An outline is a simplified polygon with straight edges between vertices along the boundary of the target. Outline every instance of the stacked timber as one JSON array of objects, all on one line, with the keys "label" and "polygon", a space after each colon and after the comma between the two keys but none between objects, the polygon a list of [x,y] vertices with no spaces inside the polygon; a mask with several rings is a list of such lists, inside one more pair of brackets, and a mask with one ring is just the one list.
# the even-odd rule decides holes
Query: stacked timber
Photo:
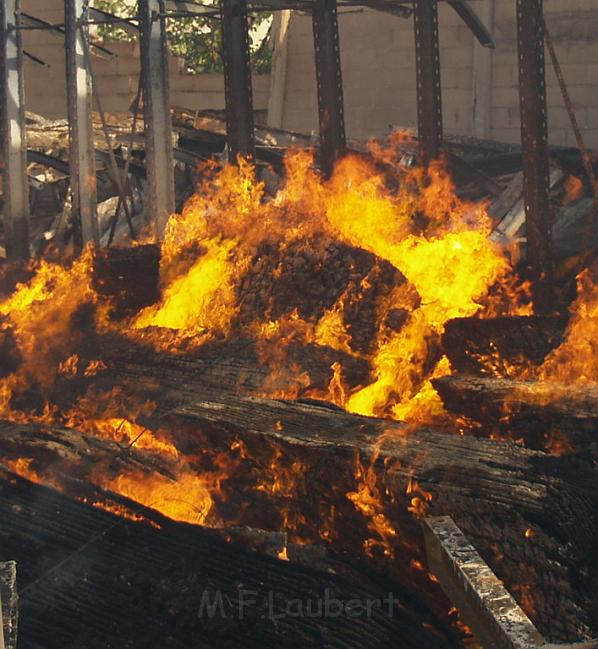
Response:
[{"label": "stacked timber", "polygon": [[[153,649],[158,646],[175,649],[224,647],[241,648],[325,646],[357,649],[364,646],[383,649],[399,638],[406,649],[446,649],[457,646],[399,595],[387,606],[388,591],[364,573],[332,559],[318,569],[291,561],[277,560],[231,540],[228,533],[175,522],[128,502],[138,513],[135,520],[108,511],[96,503],[112,502],[110,494],[95,492],[96,506],[68,497],[0,470],[1,553],[17,561],[19,593],[19,646],[35,649],[61,649],[67,646],[130,649]],[[343,614],[325,615],[327,606],[343,606]],[[367,602],[372,602],[369,616],[364,612]],[[352,614],[344,615],[345,607],[352,607]]]},{"label": "stacked timber", "polygon": [[[120,380],[128,373],[139,394],[160,400],[160,409],[139,421],[168,441],[200,476],[215,455],[237,451],[228,476],[222,479],[213,504],[217,518],[242,526],[277,531],[289,529],[290,536],[313,544],[328,540],[337,553],[381,579],[390,580],[418,608],[429,611],[431,619],[442,620],[449,607],[436,584],[421,567],[425,561],[418,514],[451,515],[492,568],[530,613],[543,634],[554,640],[569,640],[591,635],[591,578],[586,569],[597,531],[594,475],[568,462],[506,442],[454,436],[423,429],[412,430],[398,423],[351,415],[337,409],[311,404],[235,396],[202,382],[201,374],[192,372],[181,382],[181,368],[148,367],[132,372],[130,360],[120,367],[114,362],[109,374]],[[51,481],[66,493],[90,496],[72,485],[94,485],[99,466],[113,476],[133,471],[136,476],[168,475],[173,469],[160,458],[146,459],[140,450],[105,442],[106,450],[83,435],[5,423],[0,434],[0,455],[5,459],[40,458],[34,469],[52,466]],[[359,508],[359,493],[376,494],[374,510]],[[287,489],[275,487],[277,475],[287,480]],[[71,435],[80,436],[81,445],[71,443]]]}]

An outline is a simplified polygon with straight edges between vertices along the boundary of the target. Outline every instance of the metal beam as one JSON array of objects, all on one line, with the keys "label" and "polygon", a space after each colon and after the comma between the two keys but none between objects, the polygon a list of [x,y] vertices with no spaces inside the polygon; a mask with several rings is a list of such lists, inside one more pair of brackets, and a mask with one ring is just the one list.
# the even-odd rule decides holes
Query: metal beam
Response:
[{"label": "metal beam", "polygon": [[[467,0],[445,0],[454,10],[468,27],[480,45],[487,48],[494,49],[496,46],[491,33],[488,28],[479,15],[469,4]],[[487,12],[488,5],[482,5],[481,10]]]},{"label": "metal beam", "polygon": [[86,54],[87,48],[84,41],[90,39],[86,23],[88,16],[88,0],[65,0],[65,38],[67,94],[70,146],[70,169],[73,200],[72,221],[75,228],[75,242],[78,247],[82,247],[89,243],[99,244],[97,216],[97,196],[92,114],[92,90],[89,69],[90,62]]},{"label": "metal beam", "polygon": [[336,0],[314,0],[312,13],[318,102],[320,140],[319,161],[323,173],[327,178],[331,174],[335,163],[346,147],[343,95]]},{"label": "metal beam", "polygon": [[144,103],[144,122],[146,146],[146,163],[148,175],[148,212],[155,225],[155,233],[158,240],[162,238],[168,219],[175,209],[174,171],[173,160],[172,127],[170,104],[168,53],[163,2],[159,0],[140,0],[139,5],[143,99]]},{"label": "metal beam", "polygon": [[437,0],[413,0],[415,41],[417,98],[418,132],[418,138],[421,161],[426,167],[431,160],[437,159],[441,152],[443,134],[439,44]]},{"label": "metal beam", "polygon": [[220,0],[222,27],[222,51],[224,70],[228,153],[230,161],[234,163],[239,155],[250,158],[255,154],[252,85],[246,0]]},{"label": "metal beam", "polygon": [[90,17],[93,21],[106,21],[106,24],[114,24],[120,29],[135,37],[137,37],[139,33],[139,29],[138,25],[128,19],[119,17],[111,13],[93,7],[89,7]]},{"label": "metal beam", "polygon": [[[22,24],[21,29],[25,29],[33,31],[46,31],[51,34],[53,34],[58,38],[62,39],[65,33],[65,29],[63,25],[59,25],[53,24],[29,14],[22,12]],[[117,55],[108,49],[98,44],[89,43],[89,46],[93,49],[96,54],[105,58],[111,59],[117,56]],[[90,16],[93,8],[89,8],[89,14]]]},{"label": "metal beam", "polygon": [[533,282],[532,292],[536,313],[548,313],[554,308],[552,289],[552,210],[549,198],[549,178],[547,114],[544,49],[543,0],[516,0],[520,107],[521,115],[521,132],[524,182],[523,191],[526,220],[527,258]]},{"label": "metal beam", "polygon": [[28,184],[26,169],[27,163],[23,71],[23,54],[20,29],[17,29],[20,17],[20,0],[3,0],[0,5],[0,124],[2,155],[4,162],[3,178],[4,182],[4,224],[6,255],[10,260],[27,259],[29,255],[29,238],[28,231],[29,209]]},{"label": "metal beam", "polygon": [[[494,49],[474,40],[473,47],[472,86],[473,108],[473,135],[480,139],[491,139],[491,111],[494,63]],[[495,12],[495,0],[488,0],[479,10],[479,18],[490,30],[494,30]]]}]

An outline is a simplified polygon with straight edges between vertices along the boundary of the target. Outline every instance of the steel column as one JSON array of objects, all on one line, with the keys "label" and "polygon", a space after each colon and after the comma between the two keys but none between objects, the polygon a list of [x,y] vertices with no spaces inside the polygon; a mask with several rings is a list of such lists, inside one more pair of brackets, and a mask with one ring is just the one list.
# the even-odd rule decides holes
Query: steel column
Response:
[{"label": "steel column", "polygon": [[70,172],[73,201],[72,221],[75,228],[75,242],[79,248],[91,242],[95,244],[99,243],[97,216],[96,174],[92,114],[92,84],[89,69],[90,62],[87,55],[89,39],[89,33],[87,24],[89,0],[65,0],[65,39],[67,94],[70,144]]},{"label": "steel column", "polygon": [[527,258],[533,280],[532,291],[535,309],[539,313],[549,312],[553,309],[552,288],[552,222],[549,195],[549,177],[547,115],[544,50],[543,0],[516,0],[521,124],[522,158],[524,179],[523,190],[526,219]]},{"label": "steel column", "polygon": [[413,0],[415,41],[417,98],[418,138],[421,163],[427,167],[430,161],[438,158],[441,150],[443,133],[440,68],[440,63],[437,0]]},{"label": "steel column", "polygon": [[336,0],[314,0],[312,12],[318,103],[320,140],[319,161],[323,173],[327,178],[331,175],[335,162],[345,149],[346,143],[339,37]]},{"label": "steel column", "polygon": [[249,158],[254,157],[254,130],[252,84],[247,11],[247,0],[220,0],[222,27],[222,54],[224,70],[228,155],[231,162],[236,162],[238,156]]},{"label": "steel column", "polygon": [[29,243],[28,230],[29,208],[25,119],[23,75],[23,54],[20,31],[18,28],[20,12],[20,0],[2,0],[0,7],[0,124],[2,155],[4,163],[3,177],[4,185],[4,226],[6,253],[10,260],[25,259],[29,258]]},{"label": "steel column", "polygon": [[145,140],[146,144],[146,165],[148,177],[148,212],[155,225],[157,238],[161,239],[169,217],[175,210],[174,172],[168,58],[164,8],[162,0],[139,0],[139,9],[141,53],[141,75],[143,91]]}]

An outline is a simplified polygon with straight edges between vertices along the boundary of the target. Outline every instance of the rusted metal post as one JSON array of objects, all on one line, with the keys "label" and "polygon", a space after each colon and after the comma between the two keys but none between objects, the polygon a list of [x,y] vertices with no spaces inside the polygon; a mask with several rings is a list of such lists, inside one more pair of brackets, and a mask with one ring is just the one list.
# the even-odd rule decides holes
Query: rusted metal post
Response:
[{"label": "rusted metal post", "polygon": [[80,248],[91,242],[97,245],[99,241],[97,217],[97,203],[96,176],[92,114],[92,84],[89,69],[89,60],[86,54],[89,42],[88,17],[88,0],[65,0],[65,49],[70,148],[70,172],[73,201],[72,221],[75,228],[75,243]]},{"label": "rusted metal post", "polygon": [[143,91],[146,152],[146,165],[148,177],[148,213],[154,224],[157,238],[161,240],[168,219],[175,209],[174,173],[168,59],[164,5],[161,0],[139,0],[139,11],[141,58],[141,78]]},{"label": "rusted metal post", "polygon": [[224,70],[228,157],[231,162],[235,163],[238,157],[252,158],[254,154],[254,129],[252,83],[247,11],[247,0],[220,0],[220,6],[222,26],[222,54]]},{"label": "rusted metal post", "polygon": [[532,292],[536,313],[545,313],[553,311],[552,268],[552,212],[549,197],[549,176],[547,114],[545,75],[543,12],[543,0],[516,0],[519,68],[519,83],[523,172],[524,176],[523,191],[526,220],[527,258],[533,281]]},{"label": "rusted metal post", "polygon": [[326,178],[331,175],[335,163],[346,147],[346,141],[341,67],[337,10],[336,0],[314,0],[312,11],[318,104],[320,144],[319,155],[320,168]]},{"label": "rusted metal post", "polygon": [[414,16],[417,100],[418,138],[420,158],[423,165],[427,166],[430,161],[438,158],[441,150],[443,134],[439,43],[437,0],[413,0]]},{"label": "rusted metal post", "polygon": [[20,21],[20,0],[2,0],[0,7],[0,123],[2,155],[4,166],[3,174],[4,188],[4,226],[6,253],[9,260],[27,259],[29,255],[29,237],[28,233],[29,203],[28,186],[23,74],[23,54],[20,30],[18,28]]}]

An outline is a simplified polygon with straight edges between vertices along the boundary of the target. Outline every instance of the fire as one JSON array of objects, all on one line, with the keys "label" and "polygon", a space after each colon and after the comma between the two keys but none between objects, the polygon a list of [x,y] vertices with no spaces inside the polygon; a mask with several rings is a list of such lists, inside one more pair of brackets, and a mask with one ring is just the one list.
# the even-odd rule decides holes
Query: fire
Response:
[{"label": "fire", "polygon": [[[110,502],[98,500],[91,502],[91,506],[112,513],[119,517],[136,522],[142,522],[147,523],[158,530],[160,527],[156,522],[141,515],[140,513],[132,511],[123,505],[114,502]],[[88,499],[82,499],[82,502],[88,502]]]},{"label": "fire", "polygon": [[408,507],[408,511],[417,517],[422,517],[426,515],[428,510],[429,504],[432,500],[433,497],[431,493],[422,489],[418,482],[411,477],[410,476],[406,489],[406,494],[411,496],[410,503]]},{"label": "fire", "polygon": [[[330,181],[323,181],[315,172],[311,153],[301,150],[287,156],[285,185],[271,201],[266,199],[263,184],[256,180],[253,168],[244,160],[219,172],[211,167],[206,170],[206,180],[180,216],[171,217],[162,250],[163,300],[157,305],[146,309],[131,323],[130,334],[151,326],[176,330],[178,337],[160,336],[160,344],[175,352],[180,336],[200,341],[213,334],[232,335],[240,314],[239,287],[247,272],[261,266],[260,250],[265,244],[284,252],[291,242],[333,240],[371,252],[400,271],[409,281],[378,305],[380,323],[391,309],[404,308],[406,324],[395,333],[380,324],[372,353],[365,355],[373,368],[373,382],[353,395],[339,389],[338,368],[328,397],[357,413],[421,418],[421,411],[439,412],[440,404],[428,381],[435,368],[426,367],[435,341],[448,319],[478,313],[489,287],[501,280],[508,281],[509,262],[489,240],[490,222],[483,209],[459,200],[441,162],[435,163],[428,174],[392,163],[401,183],[398,190],[388,190],[384,176],[370,162],[359,156],[349,156],[340,161]],[[291,385],[281,378],[288,374],[285,346],[292,337],[355,355],[344,314],[347,295],[343,295],[314,322],[296,312],[274,318],[256,313],[249,327],[273,375],[262,392],[271,396],[295,396],[309,384],[309,375]],[[392,147],[372,149],[374,157],[387,163],[395,158]],[[402,146],[408,138],[403,134],[394,139]],[[283,271],[280,266],[274,269],[274,279]]]},{"label": "fire", "polygon": [[[178,352],[183,340],[198,345],[214,336],[233,338],[242,332],[250,334],[271,375],[262,392],[271,396],[297,396],[309,389],[311,377],[291,366],[285,351],[291,339],[321,346],[366,359],[373,369],[370,384],[357,389],[345,386],[342,363],[336,362],[326,397],[358,414],[388,416],[418,421],[441,413],[441,405],[429,381],[447,370],[445,361],[434,360],[437,341],[447,319],[481,312],[490,286],[509,280],[509,262],[489,239],[490,222],[483,208],[459,200],[441,160],[433,164],[427,173],[401,165],[401,149],[410,138],[403,133],[395,135],[388,146],[371,146],[374,163],[354,154],[341,159],[328,182],[316,173],[311,152],[299,151],[287,155],[285,187],[269,199],[251,164],[243,160],[219,170],[212,164],[204,168],[204,181],[180,215],[174,215],[168,223],[162,247],[160,274],[162,297],[158,304],[146,308],[124,326],[106,322],[107,305],[94,293],[90,279],[92,255],[90,250],[68,267],[42,262],[34,279],[0,305],[0,311],[15,334],[24,361],[19,373],[23,384],[34,380],[49,387],[57,373],[80,373],[73,348],[78,334],[76,322],[83,305],[90,305],[97,325],[110,326],[132,337],[152,340],[167,351]],[[376,298],[370,349],[355,346],[346,313],[352,296],[345,290],[318,317],[290,309],[287,314],[273,313],[262,286],[246,288],[247,277],[259,272],[270,249],[281,255],[304,241],[315,247],[334,241],[372,254],[401,273],[407,282]],[[241,298],[247,289],[266,299],[264,313],[243,311]],[[372,288],[368,275],[348,285],[357,297]],[[400,312],[402,323],[392,329],[386,324],[390,314]],[[82,371],[87,377],[101,368],[101,360]],[[397,188],[388,188],[387,177],[390,172],[400,181]],[[281,264],[274,267],[270,281],[284,273]],[[3,388],[2,394],[14,393],[15,385]],[[380,172],[374,162],[383,163],[388,171]]]},{"label": "fire", "polygon": [[174,520],[194,524],[207,524],[213,504],[210,481],[191,471],[183,473],[173,480],[160,476],[147,477],[141,473],[131,474],[123,474],[111,479],[101,475],[96,476],[95,481],[98,486],[122,495],[149,508],[159,511],[166,516]]},{"label": "fire", "polygon": [[358,457],[355,474],[357,483],[357,487],[355,491],[347,493],[346,496],[366,519],[368,529],[375,534],[375,538],[364,539],[364,551],[371,556],[375,547],[380,547],[384,555],[391,558],[394,556],[396,540],[399,534],[385,514],[385,509],[381,492],[377,484],[377,476],[375,468],[375,464],[378,454],[377,450],[371,459],[369,467],[365,468]]},{"label": "fire", "polygon": [[[430,381],[451,371],[438,341],[449,318],[495,312],[489,289],[502,286],[501,299],[517,301],[508,258],[490,239],[491,223],[484,208],[459,199],[441,160],[434,163],[427,172],[402,165],[402,150],[409,137],[398,133],[387,147],[372,146],[370,158],[351,154],[341,160],[328,181],[317,173],[312,152],[296,150],[286,157],[284,187],[269,197],[253,166],[245,161],[219,169],[211,163],[203,171],[204,181],[181,213],[170,218],[161,248],[160,300],[124,322],[109,321],[109,304],[93,290],[91,249],[69,264],[38,262],[35,276],[0,303],[0,333],[14,336],[18,357],[17,369],[0,380],[0,407],[5,418],[30,420],[36,417],[77,428],[83,432],[162,456],[173,466],[172,477],[148,477],[138,472],[114,476],[96,472],[95,483],[180,521],[212,524],[221,482],[231,473],[230,461],[206,471],[182,460],[173,440],[159,430],[148,430],[142,423],[154,404],[130,402],[120,385],[102,395],[92,389],[62,410],[50,400],[54,382],[93,376],[107,369],[102,357],[87,362],[79,349],[88,329],[152,342],[161,349],[175,354],[211,340],[249,339],[267,377],[259,390],[264,396],[293,398],[303,396],[325,398],[355,413],[392,417],[414,423],[428,422],[443,415],[442,405]],[[589,275],[583,275],[565,344],[548,359],[542,372],[551,378],[596,380],[596,335],[598,331],[598,296]],[[373,466],[357,468],[355,489],[346,496],[366,519],[371,534],[367,551],[378,545],[391,557],[398,533],[388,518]],[[259,490],[281,501],[284,529],[296,530],[300,523],[290,503],[306,471],[299,462],[288,467],[276,453],[259,483]],[[290,348],[310,345],[335,353],[326,362],[329,373],[316,391],[309,372],[289,355]],[[297,278],[303,266],[325,278],[341,268],[347,277],[297,305],[308,291]],[[432,496],[411,480],[408,485],[409,511],[417,517],[426,513]],[[47,401],[32,414],[14,407],[15,397],[36,387]],[[362,301],[367,302],[368,339],[360,342],[353,323]],[[349,380],[348,364],[354,360],[366,367],[358,384]],[[290,276],[281,296],[272,296],[272,283]],[[376,279],[385,273],[391,277],[375,294]]]},{"label": "fire", "polygon": [[80,422],[77,427],[80,431],[89,432],[103,438],[113,439],[122,444],[126,444],[129,448],[133,446],[158,454],[164,454],[176,458],[180,455],[175,446],[167,441],[160,439],[148,429],[136,423],[122,418],[114,417]]},{"label": "fire", "polygon": [[178,277],[165,289],[162,301],[156,306],[148,307],[140,313],[133,324],[133,328],[160,327],[178,331],[188,337],[210,332],[218,332],[227,333],[236,310],[233,280],[233,266],[229,257],[235,242],[208,240],[205,254],[198,259],[185,275]]},{"label": "fire", "polygon": [[540,372],[540,379],[558,381],[565,383],[577,381],[598,381],[598,304],[598,285],[594,280],[590,271],[586,270],[578,276],[578,297],[571,307],[571,319],[565,334],[565,341],[547,357]]},{"label": "fire", "polygon": [[297,535],[298,528],[306,521],[303,515],[295,511],[295,496],[299,487],[304,481],[307,465],[297,461],[288,464],[284,462],[283,451],[276,446],[270,459],[261,469],[257,478],[256,490],[267,494],[276,501],[281,520],[280,527],[286,534],[291,534],[294,540],[301,540]]},{"label": "fire", "polygon": [[331,309],[327,310],[318,322],[315,331],[315,340],[319,345],[326,346],[352,354],[349,344],[351,337],[346,331],[346,327],[343,321],[342,306],[342,301],[334,305]]},{"label": "fire", "polygon": [[15,337],[21,359],[18,374],[22,386],[37,383],[43,388],[48,388],[53,381],[61,364],[64,369],[73,369],[73,365],[66,365],[74,347],[84,337],[82,331],[88,319],[97,324],[106,324],[106,310],[99,308],[97,296],[91,285],[92,252],[88,248],[81,257],[77,259],[68,267],[44,261],[39,262],[34,278],[28,283],[18,285],[14,293],[0,304],[0,318],[3,317],[2,328],[11,330]]},{"label": "fire", "polygon": [[3,460],[2,464],[11,471],[19,476],[37,484],[41,484],[43,482],[43,478],[39,474],[32,466],[34,461],[30,458],[19,458],[15,460]]},{"label": "fire", "polygon": [[[401,171],[405,180],[397,195],[391,194],[385,187],[383,178],[363,159],[349,156],[339,163],[329,184],[317,181],[303,153],[287,161],[289,176],[285,192],[296,204],[325,219],[322,226],[328,233],[350,244],[369,251],[389,262],[406,276],[422,299],[419,305],[412,296],[402,295],[396,306],[406,307],[412,312],[405,327],[394,336],[381,332],[372,361],[376,381],[348,399],[347,409],[365,415],[381,414],[389,411],[389,406],[414,397],[422,383],[416,368],[425,363],[430,339],[442,332],[443,325],[450,318],[475,314],[481,307],[480,301],[491,285],[507,275],[509,264],[489,241],[489,221],[483,210],[460,202],[455,196],[453,187],[440,162],[432,168],[430,184],[424,185],[421,173]],[[339,349],[347,350],[348,338],[337,311],[333,308],[319,321],[317,340]],[[416,232],[415,219],[421,212],[429,222],[424,235]]]}]

